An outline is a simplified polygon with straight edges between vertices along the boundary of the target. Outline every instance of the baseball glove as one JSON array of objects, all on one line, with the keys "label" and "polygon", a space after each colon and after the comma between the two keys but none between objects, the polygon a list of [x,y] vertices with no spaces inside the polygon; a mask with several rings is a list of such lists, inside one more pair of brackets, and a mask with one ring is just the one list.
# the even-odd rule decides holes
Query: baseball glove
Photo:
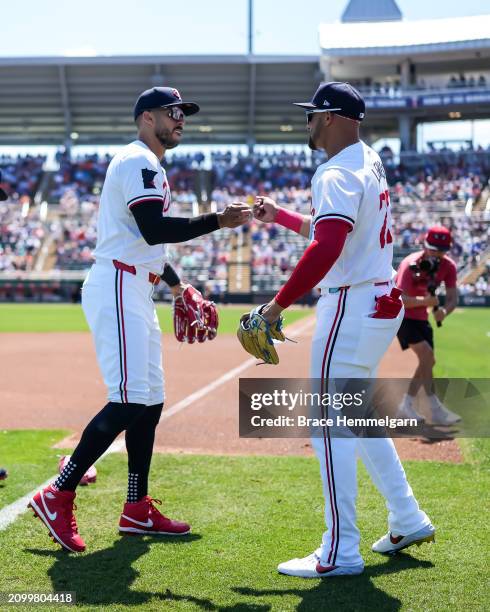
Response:
[{"label": "baseball glove", "polygon": [[253,356],[267,364],[279,364],[279,358],[273,341],[284,342],[286,339],[282,330],[283,324],[283,318],[281,315],[275,323],[271,324],[260,314],[264,304],[254,309],[241,317],[239,327],[237,332],[237,336],[244,349]]},{"label": "baseball glove", "polygon": [[216,337],[219,320],[216,305],[212,302],[204,299],[201,293],[189,284],[179,297],[174,299],[173,310],[174,331],[176,339],[180,342],[194,343],[196,339],[200,344],[206,340],[211,340]]}]

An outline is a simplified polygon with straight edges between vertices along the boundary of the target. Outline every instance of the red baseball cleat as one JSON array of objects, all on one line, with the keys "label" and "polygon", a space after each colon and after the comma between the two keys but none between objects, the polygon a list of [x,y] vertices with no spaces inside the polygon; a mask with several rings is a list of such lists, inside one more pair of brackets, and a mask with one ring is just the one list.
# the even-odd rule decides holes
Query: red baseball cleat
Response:
[{"label": "red baseball cleat", "polygon": [[154,503],[161,504],[161,500],[153,499],[149,496],[145,496],[142,500],[136,503],[125,503],[119,522],[119,529],[120,533],[133,534],[151,534],[174,535],[184,535],[190,532],[190,526],[186,523],[170,519],[159,512]]},{"label": "red baseball cleat", "polygon": [[[90,484],[95,483],[97,478],[97,472],[95,466],[91,466],[83,476],[79,484],[84,486]],[[70,455],[60,457],[58,467],[60,475],[68,463],[71,457]]]},{"label": "red baseball cleat", "polygon": [[78,531],[75,517],[73,511],[76,506],[74,505],[75,493],[68,491],[58,491],[51,485],[49,485],[34,496],[27,506],[32,509],[35,517],[39,518],[44,522],[50,533],[53,541],[57,542],[64,548],[72,552],[83,552],[86,546]]},{"label": "red baseball cleat", "polygon": [[8,476],[8,471],[4,468],[0,468],[0,481],[5,480]]}]

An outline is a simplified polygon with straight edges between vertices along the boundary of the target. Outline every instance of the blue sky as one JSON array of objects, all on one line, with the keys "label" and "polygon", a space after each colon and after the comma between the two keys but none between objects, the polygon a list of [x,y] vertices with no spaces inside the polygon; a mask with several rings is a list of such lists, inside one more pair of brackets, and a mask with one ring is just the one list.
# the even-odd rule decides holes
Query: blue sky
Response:
[{"label": "blue sky", "polygon": [[[0,41],[0,56],[32,56],[101,54],[106,55],[173,54],[233,54],[247,52],[247,0],[186,0],[181,2],[164,0],[22,0],[21,5],[17,2],[2,2],[1,12],[2,30]],[[256,53],[287,54],[317,54],[319,50],[318,37],[318,25],[323,22],[332,22],[339,19],[348,0],[255,0],[255,49]],[[398,5],[407,20],[482,14],[490,11],[488,3],[484,0],[398,0]]]},{"label": "blue sky", "polygon": [[[247,0],[159,0],[22,0],[21,4],[14,2],[2,2],[1,11],[2,33],[0,39],[0,57],[79,55],[241,54],[247,52]],[[348,0],[254,0],[254,15],[255,52],[262,54],[319,55],[318,27],[320,23],[339,20]],[[490,12],[489,0],[398,0],[398,5],[407,20],[477,15]],[[470,138],[472,130],[469,122],[459,122],[450,126],[433,126],[435,138],[450,128],[455,137]],[[490,121],[479,122],[475,131],[476,141],[486,145],[490,142]],[[432,129],[427,126],[425,136],[432,136]]]}]

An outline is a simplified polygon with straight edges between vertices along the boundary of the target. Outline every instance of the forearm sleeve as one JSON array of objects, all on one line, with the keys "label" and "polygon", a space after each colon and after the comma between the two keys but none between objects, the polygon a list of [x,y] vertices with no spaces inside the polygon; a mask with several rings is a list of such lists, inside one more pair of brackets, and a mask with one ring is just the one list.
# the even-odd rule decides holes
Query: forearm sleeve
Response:
[{"label": "forearm sleeve", "polygon": [[340,220],[326,220],[316,224],[314,239],[305,251],[295,268],[291,276],[275,297],[275,301],[283,308],[287,308],[308,291],[312,289],[323,279],[340,255],[344,246],[347,235],[351,228],[350,224]]},{"label": "forearm sleeve", "polygon": [[146,242],[150,245],[184,242],[219,229],[219,224],[217,214],[213,213],[206,214],[191,218],[166,217],[162,216],[162,203],[158,200],[150,200],[133,207],[131,209],[139,229]]}]

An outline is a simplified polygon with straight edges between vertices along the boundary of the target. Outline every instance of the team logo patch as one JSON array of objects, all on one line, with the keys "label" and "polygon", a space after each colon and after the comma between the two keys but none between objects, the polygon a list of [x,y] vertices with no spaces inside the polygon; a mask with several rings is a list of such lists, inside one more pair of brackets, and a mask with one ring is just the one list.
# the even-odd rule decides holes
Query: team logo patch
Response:
[{"label": "team logo patch", "polygon": [[178,90],[176,89],[172,89],[172,94],[173,96],[178,98],[181,99],[181,96]]},{"label": "team logo patch", "polygon": [[143,185],[144,189],[155,189],[156,187],[154,182],[154,178],[157,174],[157,172],[146,168],[141,170],[143,182]]}]

